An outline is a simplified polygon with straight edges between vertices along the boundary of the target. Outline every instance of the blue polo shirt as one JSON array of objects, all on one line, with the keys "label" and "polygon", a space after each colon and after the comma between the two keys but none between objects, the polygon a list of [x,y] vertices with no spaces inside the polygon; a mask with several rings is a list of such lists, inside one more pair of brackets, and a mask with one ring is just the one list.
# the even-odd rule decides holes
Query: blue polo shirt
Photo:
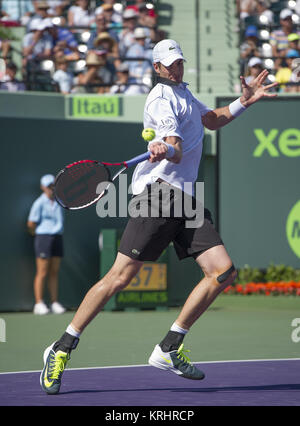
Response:
[{"label": "blue polo shirt", "polygon": [[54,200],[50,200],[43,192],[40,197],[35,200],[31,208],[29,215],[28,220],[36,223],[37,225],[35,232],[37,235],[46,234],[54,235],[57,234],[62,234],[64,229],[63,225],[64,221],[63,208]]}]

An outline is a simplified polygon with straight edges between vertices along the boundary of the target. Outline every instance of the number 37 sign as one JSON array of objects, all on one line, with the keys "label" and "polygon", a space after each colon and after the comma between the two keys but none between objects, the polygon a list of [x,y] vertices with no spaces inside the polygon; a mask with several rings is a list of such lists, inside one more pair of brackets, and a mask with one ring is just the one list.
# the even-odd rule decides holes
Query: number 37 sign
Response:
[{"label": "number 37 sign", "polygon": [[123,291],[144,291],[163,290],[167,290],[167,265],[162,263],[144,263],[143,265],[137,274]]}]

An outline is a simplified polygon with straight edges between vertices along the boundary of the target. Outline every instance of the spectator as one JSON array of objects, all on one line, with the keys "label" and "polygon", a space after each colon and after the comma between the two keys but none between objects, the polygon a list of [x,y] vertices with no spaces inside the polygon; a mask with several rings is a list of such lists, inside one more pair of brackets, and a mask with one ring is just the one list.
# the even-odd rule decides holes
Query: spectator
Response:
[{"label": "spectator", "polygon": [[113,67],[113,71],[114,73],[114,68],[119,66],[120,65],[119,52],[118,44],[115,39],[110,36],[108,32],[101,32],[94,41],[94,48],[97,50],[105,50],[107,53],[107,60],[109,64]]},{"label": "spectator", "polygon": [[83,27],[89,27],[95,20],[95,16],[94,12],[90,8],[90,0],[77,0],[76,5],[77,6],[72,6],[68,11],[68,25],[72,27],[74,26]]},{"label": "spectator", "polygon": [[247,60],[252,57],[255,56],[260,57],[261,55],[261,49],[259,46],[258,31],[256,26],[252,25],[251,25],[246,28],[245,33],[245,41],[241,44],[240,49],[240,55],[243,60]]},{"label": "spectator", "polygon": [[26,34],[23,39],[23,67],[26,67],[31,60],[33,66],[32,60],[36,62],[36,66],[38,66],[38,61],[49,58],[51,57],[52,49],[52,39],[50,35],[45,32],[44,23],[36,19],[29,22],[29,28],[30,32]]},{"label": "spectator", "polygon": [[293,86],[289,86],[289,92],[295,92],[299,93],[300,91],[300,59],[298,58],[294,59],[293,60],[291,66],[292,70],[292,74],[290,80],[291,83],[295,83],[294,84]]},{"label": "spectator", "polygon": [[103,14],[98,14],[97,13],[95,23],[96,21],[96,30],[92,32],[87,44],[87,47],[89,51],[94,49],[95,47],[94,42],[95,40],[101,33],[106,32],[117,42],[119,42],[119,38],[117,33],[113,30],[108,28],[107,22]]},{"label": "spectator", "polygon": [[[264,68],[263,67],[262,61],[260,58],[256,57],[253,57],[249,60],[245,80],[247,84],[248,84],[259,75]],[[271,84],[271,81],[267,78],[264,83],[264,85]]]},{"label": "spectator", "polygon": [[93,52],[88,52],[86,60],[86,71],[78,75],[75,79],[75,85],[79,86],[74,89],[72,93],[96,93],[101,94],[106,92],[110,89],[103,87],[104,81],[100,74],[101,74],[101,68],[105,66],[106,62],[105,55],[95,54],[97,53]]},{"label": "spectator", "polygon": [[49,0],[47,1],[49,8],[47,11],[48,15],[56,17],[56,16],[61,17],[66,9],[70,4],[70,1],[68,0]]},{"label": "spectator", "polygon": [[30,18],[34,13],[34,8],[33,4],[31,0],[2,0],[1,5],[2,13],[3,17],[2,19],[6,20],[17,21],[21,21],[22,25],[26,25]]},{"label": "spectator", "polygon": [[239,15],[240,19],[244,20],[245,19],[250,16],[251,16],[255,15],[256,11],[256,0],[236,0],[237,11]]},{"label": "spectator", "polygon": [[119,44],[119,48],[121,57],[126,57],[127,51],[130,46],[135,42],[134,33],[134,31],[137,26],[137,22],[138,16],[137,12],[133,9],[132,8],[130,9],[126,9],[123,14],[123,26],[124,28],[121,32],[119,36],[120,40]]},{"label": "spectator", "polygon": [[122,25],[122,16],[120,13],[116,13],[112,4],[110,4],[106,3],[101,6],[102,12],[107,22],[110,27],[112,26],[114,27]]},{"label": "spectator", "polygon": [[149,92],[149,88],[142,85],[134,84],[135,83],[130,84],[129,81],[129,68],[127,63],[122,63],[117,69],[116,71],[117,77],[115,84],[111,87],[110,92],[110,93],[115,94],[120,94],[133,95],[144,94]]},{"label": "spectator", "polygon": [[53,53],[55,57],[63,56],[69,61],[75,61],[80,59],[80,55],[78,49],[78,44],[72,32],[66,28],[58,27],[52,23],[51,19],[45,19],[44,22],[44,26],[51,36],[52,40]]},{"label": "spectator", "polygon": [[69,94],[71,91],[73,87],[74,76],[72,73],[68,72],[68,61],[66,57],[62,56],[63,57],[58,57],[56,60],[56,70],[54,74],[53,75],[53,79],[58,85],[60,93],[65,94]]},{"label": "spectator", "polygon": [[136,2],[136,11],[138,14],[138,25],[145,27],[153,28],[157,26],[157,15],[155,12],[154,8],[150,9],[148,8],[146,3],[144,1],[140,2]]},{"label": "spectator", "polygon": [[144,76],[146,75],[151,76],[152,72],[152,49],[148,49],[146,45],[146,38],[147,36],[145,30],[139,27],[134,30],[134,38],[135,42],[129,48],[126,55],[126,59],[133,59],[137,58],[137,60],[128,61],[129,71],[129,75],[130,81],[136,83],[141,84]]},{"label": "spectator", "polygon": [[289,49],[293,49],[298,51],[300,54],[300,44],[299,42],[300,38],[299,34],[293,33],[288,35],[288,39],[289,45],[288,43]]},{"label": "spectator", "polygon": [[280,28],[272,32],[270,36],[270,43],[272,47],[272,51],[273,57],[277,58],[275,61],[275,68],[277,69],[280,67],[282,60],[286,55],[289,45],[288,36],[293,33],[300,35],[300,32],[295,29],[292,19],[292,11],[289,9],[283,9],[280,13]]},{"label": "spectator", "polygon": [[270,7],[270,1],[268,0],[256,0],[256,13],[260,18],[262,15],[265,19],[263,23],[264,23],[267,25],[269,25],[273,23],[274,19],[274,13],[269,9]]},{"label": "spectator", "polygon": [[51,309],[53,313],[60,314],[65,312],[65,308],[58,302],[58,276],[61,260],[63,256],[63,238],[62,240],[64,218],[62,209],[56,201],[54,197],[53,185],[55,179],[53,175],[47,174],[42,177],[40,181],[41,189],[43,193],[36,199],[31,208],[29,215],[27,224],[29,232],[34,236],[34,243],[36,262],[36,274],[34,280],[34,291],[35,303],[33,312],[40,315],[47,314],[49,310],[43,299],[44,287],[47,276],[48,278],[48,285],[51,301]]},{"label": "spectator", "polygon": [[[257,77],[263,70],[264,69],[263,64],[261,59],[257,57],[254,57],[249,60],[247,67],[247,70],[245,74],[245,80],[247,84],[251,83],[251,81]],[[267,77],[264,82],[264,86],[272,83],[272,81]],[[271,87],[270,92],[276,92],[276,88],[272,88]],[[240,92],[240,86],[239,88],[238,92],[239,90]]]},{"label": "spectator", "polygon": [[2,82],[0,82],[0,90],[5,90],[11,92],[21,91],[25,91],[26,89],[25,84],[17,79],[16,80],[17,67],[15,63],[11,62],[9,62],[6,66],[6,73]]},{"label": "spectator", "polygon": [[[157,14],[155,13],[154,6],[149,4],[149,5],[143,0],[135,0],[134,4],[131,4],[127,6],[127,9],[134,9],[136,13],[140,14],[139,15],[143,14],[145,19],[147,17],[156,19],[157,18]],[[148,20],[147,23],[149,23],[152,21]],[[143,23],[147,26],[146,22]],[[140,15],[139,19],[141,18],[142,20],[142,18]]]},{"label": "spectator", "polygon": [[115,68],[113,64],[108,61],[108,52],[105,50],[96,50],[95,52],[99,59],[100,59],[101,64],[102,65],[97,68],[97,74],[106,86],[101,88],[99,93],[105,93],[109,91],[109,87],[113,84],[115,77]]},{"label": "spectator", "polygon": [[292,65],[293,61],[295,58],[299,58],[300,56],[298,51],[293,49],[289,49],[286,54],[285,60],[285,64],[279,68],[275,75],[275,80],[279,83],[279,87],[280,91],[289,91],[289,87],[286,86],[286,82],[287,83],[291,82],[292,73],[293,73]]},{"label": "spectator", "polygon": [[47,1],[34,1],[33,3],[35,11],[30,21],[29,20],[29,24],[28,28],[30,32],[30,24],[33,20],[37,20],[41,21],[48,17],[48,12],[47,12],[49,7]]},{"label": "spectator", "polygon": [[121,25],[122,23],[122,16],[120,12],[116,11],[114,7],[115,1],[116,0],[104,0],[102,5],[96,8],[95,13],[96,15],[104,13],[103,14],[107,19],[107,14],[105,14],[105,11],[109,11],[108,13],[108,17],[107,21],[110,22],[115,25]]},{"label": "spectator", "polygon": [[137,7],[138,15],[138,20],[137,25],[147,29],[149,35],[150,43],[154,46],[158,42],[166,38],[166,32],[157,28],[157,15],[155,12],[154,8],[150,9],[147,7],[146,3],[142,2],[135,2],[139,3]]}]

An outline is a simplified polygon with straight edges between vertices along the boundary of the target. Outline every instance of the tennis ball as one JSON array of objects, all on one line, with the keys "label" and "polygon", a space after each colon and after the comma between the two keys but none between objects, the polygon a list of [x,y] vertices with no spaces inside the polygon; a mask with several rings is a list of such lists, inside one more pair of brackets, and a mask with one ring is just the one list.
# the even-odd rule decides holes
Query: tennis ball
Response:
[{"label": "tennis ball", "polygon": [[156,135],[154,129],[150,128],[145,128],[142,133],[142,136],[144,140],[148,142],[153,140],[154,139]]}]

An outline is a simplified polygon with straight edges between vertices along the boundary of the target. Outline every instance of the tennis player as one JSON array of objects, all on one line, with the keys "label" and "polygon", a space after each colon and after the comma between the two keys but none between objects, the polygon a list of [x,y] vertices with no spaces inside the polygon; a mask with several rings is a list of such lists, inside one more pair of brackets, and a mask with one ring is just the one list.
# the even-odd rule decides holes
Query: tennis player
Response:
[{"label": "tennis player", "polygon": [[[58,393],[61,385],[61,377],[72,350],[76,348],[81,334],[85,328],[100,311],[112,296],[126,287],[139,270],[144,261],[156,261],[168,244],[173,241],[179,259],[189,256],[193,257],[204,273],[204,277],[195,287],[187,299],[181,311],[164,338],[154,349],[149,359],[151,365],[161,369],[168,370],[184,378],[199,380],[204,379],[204,373],[195,367],[186,355],[183,343],[184,337],[198,318],[203,314],[215,299],[236,278],[236,271],[219,235],[212,224],[209,213],[207,210],[202,225],[194,229],[185,227],[186,217],[131,217],[125,229],[114,264],[108,273],[88,291],[71,322],[62,337],[44,351],[44,368],[41,374],[41,385],[44,391],[50,394]],[[153,50],[153,65],[159,81],[147,97],[144,112],[144,128],[152,127],[156,133],[156,139],[149,144],[148,148],[151,152],[150,159],[139,164],[134,171],[132,186],[136,199],[143,199],[150,193],[149,188],[158,181],[164,185],[169,185],[179,190],[185,190],[184,182],[195,182],[201,157],[204,128],[215,130],[225,126],[245,111],[251,105],[263,98],[277,96],[268,92],[276,83],[263,86],[268,74],[265,69],[248,86],[241,76],[242,96],[227,106],[212,110],[196,99],[183,81],[185,59],[178,43],[173,40],[166,39],[157,43]]]}]

